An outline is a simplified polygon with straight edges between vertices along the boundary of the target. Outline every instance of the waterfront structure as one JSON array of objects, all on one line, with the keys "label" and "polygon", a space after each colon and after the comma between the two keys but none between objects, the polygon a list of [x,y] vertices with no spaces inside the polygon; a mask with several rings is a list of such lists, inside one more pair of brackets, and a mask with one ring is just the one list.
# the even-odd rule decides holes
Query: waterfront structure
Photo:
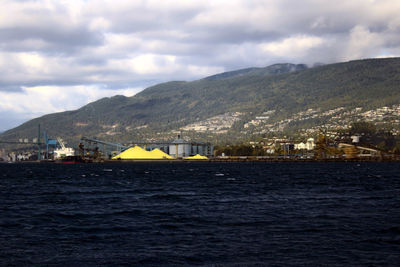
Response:
[{"label": "waterfront structure", "polygon": [[338,147],[344,151],[346,160],[347,159],[357,159],[355,158],[362,159],[381,159],[382,157],[382,152],[376,149],[366,147],[343,143],[338,143]]},{"label": "waterfront structure", "polygon": [[67,147],[65,145],[62,139],[61,138],[57,138],[58,144],[62,147],[58,149],[56,149],[53,151],[54,155],[54,159],[60,159],[64,157],[74,156],[75,155],[75,151],[73,148]]},{"label": "waterfront structure", "polygon": [[169,145],[169,155],[170,155],[176,158],[183,158],[196,155],[197,154],[203,155],[208,157],[213,156],[213,148],[211,144],[210,143],[198,142],[189,141],[182,139],[178,137],[179,138],[173,141]]},{"label": "waterfront structure", "polygon": [[148,151],[138,146],[134,146],[115,156],[111,159],[123,159],[127,160],[144,159],[148,160],[167,159],[174,159],[171,156],[158,149],[155,149],[151,151]]},{"label": "waterfront structure", "polygon": [[181,158],[190,156],[191,149],[191,145],[190,142],[179,138],[175,140],[169,145],[169,154],[172,156],[176,158]]},{"label": "waterfront structure", "polygon": [[[111,159],[125,151],[135,146],[139,147],[145,151],[155,153],[168,155],[174,158],[184,158],[198,154],[209,157],[213,157],[213,147],[210,143],[202,142],[196,142],[185,140],[178,136],[178,138],[172,141],[147,141],[132,142],[124,145],[112,143],[90,138],[83,137],[79,146],[79,151],[81,156],[87,156],[87,154],[99,154],[100,157]],[[135,155],[134,158],[138,158]]]}]

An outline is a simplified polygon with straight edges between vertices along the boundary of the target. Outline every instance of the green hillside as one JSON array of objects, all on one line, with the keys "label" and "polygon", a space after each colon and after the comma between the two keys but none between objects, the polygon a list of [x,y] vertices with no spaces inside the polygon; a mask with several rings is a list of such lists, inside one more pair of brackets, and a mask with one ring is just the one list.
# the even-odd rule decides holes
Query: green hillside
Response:
[{"label": "green hillside", "polygon": [[69,141],[76,141],[82,136],[96,136],[102,139],[116,141],[145,139],[150,137],[159,138],[186,125],[230,112],[241,112],[240,118],[230,130],[240,137],[240,130],[246,121],[269,110],[277,110],[271,121],[282,119],[311,108],[325,110],[341,107],[350,108],[356,107],[371,108],[400,104],[400,58],[389,58],[387,59],[373,59],[354,61],[309,68],[303,65],[279,64],[263,68],[252,68],[219,74],[192,82],[176,81],[159,84],[151,87],[132,97],[117,96],[101,99],[77,110],[51,114],[29,121],[0,135],[0,140],[15,140],[22,137],[31,138],[37,136],[37,125],[40,123],[50,136],[60,136]]}]

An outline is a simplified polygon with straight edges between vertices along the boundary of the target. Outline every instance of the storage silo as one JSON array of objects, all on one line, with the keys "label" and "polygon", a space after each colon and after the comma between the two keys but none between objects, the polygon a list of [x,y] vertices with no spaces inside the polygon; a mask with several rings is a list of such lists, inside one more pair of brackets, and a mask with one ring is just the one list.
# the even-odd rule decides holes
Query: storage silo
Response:
[{"label": "storage silo", "polygon": [[169,146],[169,155],[170,155],[177,158],[181,158],[190,156],[191,152],[191,143],[183,139],[175,139]]}]

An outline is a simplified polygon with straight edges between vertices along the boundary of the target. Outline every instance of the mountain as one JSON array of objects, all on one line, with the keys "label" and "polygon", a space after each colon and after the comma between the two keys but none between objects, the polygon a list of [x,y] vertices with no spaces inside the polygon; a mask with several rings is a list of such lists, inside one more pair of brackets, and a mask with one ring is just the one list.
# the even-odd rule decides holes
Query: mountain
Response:
[{"label": "mountain", "polygon": [[307,65],[301,64],[296,65],[287,63],[285,64],[278,64],[272,65],[268,67],[262,68],[249,68],[238,70],[223,73],[214,75],[204,78],[204,80],[212,81],[215,80],[220,80],[234,77],[247,75],[251,74],[256,75],[265,75],[280,74],[293,72],[302,70],[307,69]]},{"label": "mountain", "polygon": [[[392,105],[400,103],[400,58],[389,58],[385,59],[371,59],[324,65],[308,68],[304,65],[278,64],[263,68],[251,68],[218,74],[191,82],[175,81],[159,84],[148,88],[132,97],[117,96],[101,99],[76,110],[51,114],[29,121],[0,135],[0,140],[16,140],[20,138],[32,138],[36,136],[38,123],[52,137],[60,136],[67,140],[76,142],[81,136],[96,136],[101,139],[113,141],[138,140],[149,138],[161,138],[171,136],[186,126],[210,122],[219,116],[226,116],[225,121],[232,121],[222,131],[204,132],[203,139],[225,134],[225,138],[243,138],[244,125],[258,116],[268,114],[272,123],[292,116],[309,109],[324,111],[339,108],[349,109],[359,107],[366,109]],[[307,120],[307,125],[315,123]],[[196,134],[192,130],[187,134]]]}]

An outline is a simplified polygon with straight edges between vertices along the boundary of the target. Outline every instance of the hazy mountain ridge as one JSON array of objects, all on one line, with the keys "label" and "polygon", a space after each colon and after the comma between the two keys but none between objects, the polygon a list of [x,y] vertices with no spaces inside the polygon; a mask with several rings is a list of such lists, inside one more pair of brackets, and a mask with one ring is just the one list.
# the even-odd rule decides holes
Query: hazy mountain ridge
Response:
[{"label": "hazy mountain ridge", "polygon": [[276,64],[263,68],[249,68],[238,70],[226,72],[219,74],[214,75],[204,78],[204,80],[210,80],[208,81],[216,80],[220,80],[234,77],[241,76],[248,74],[259,75],[273,75],[294,72],[303,70],[308,68],[305,64],[299,64],[297,65],[288,63],[284,63],[282,64]]},{"label": "hazy mountain ridge", "polygon": [[175,81],[159,84],[148,88],[132,97],[116,96],[95,101],[77,110],[51,114],[29,121],[0,135],[1,140],[14,140],[22,137],[31,138],[37,136],[37,125],[40,123],[50,136],[61,136],[68,140],[75,140],[82,136],[97,136],[107,140],[140,139],[148,137],[159,137],[172,130],[178,130],[183,126],[229,112],[241,112],[241,120],[235,123],[235,131],[253,117],[269,110],[277,110],[276,119],[282,119],[294,113],[311,108],[331,109],[339,107],[356,107],[361,106],[376,107],[400,103],[400,58],[389,58],[387,59],[372,59],[333,64],[309,68],[304,65],[284,64],[277,64],[264,68],[251,68],[213,75],[193,82]]}]

